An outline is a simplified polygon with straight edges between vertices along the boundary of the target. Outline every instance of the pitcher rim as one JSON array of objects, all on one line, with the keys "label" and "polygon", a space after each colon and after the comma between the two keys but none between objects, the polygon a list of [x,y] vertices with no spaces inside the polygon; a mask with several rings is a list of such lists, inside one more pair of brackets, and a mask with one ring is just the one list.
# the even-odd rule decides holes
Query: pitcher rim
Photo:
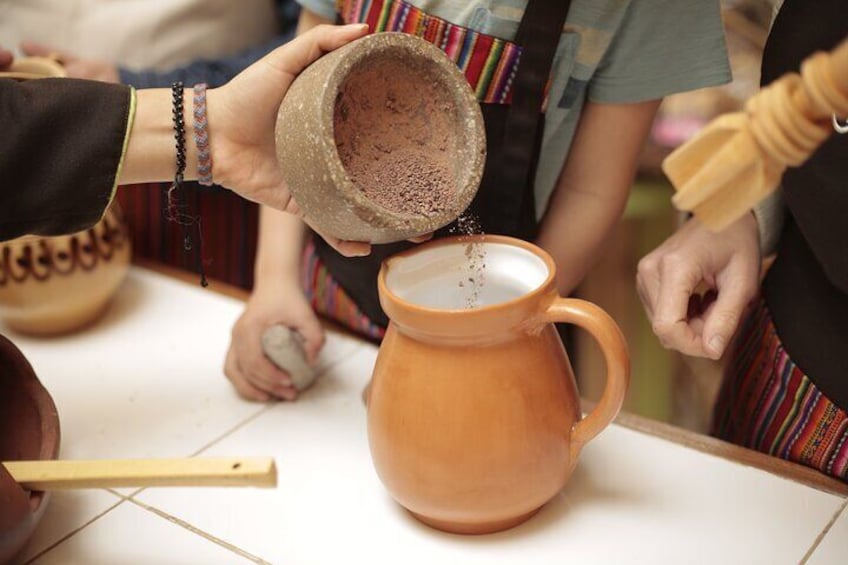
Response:
[{"label": "pitcher rim", "polygon": [[[451,315],[464,314],[483,314],[513,306],[517,304],[545,294],[554,282],[556,275],[555,263],[549,253],[537,245],[518,238],[502,235],[479,234],[450,236],[429,241],[395,254],[383,260],[378,275],[378,289],[382,295],[386,297],[403,308],[413,311],[436,315],[443,314]],[[519,247],[531,253],[543,261],[548,270],[546,278],[536,287],[518,297],[488,305],[471,308],[439,308],[424,306],[405,300],[389,289],[385,279],[392,260],[405,258],[419,251],[423,248],[429,248],[468,242],[493,243],[499,243]]]}]

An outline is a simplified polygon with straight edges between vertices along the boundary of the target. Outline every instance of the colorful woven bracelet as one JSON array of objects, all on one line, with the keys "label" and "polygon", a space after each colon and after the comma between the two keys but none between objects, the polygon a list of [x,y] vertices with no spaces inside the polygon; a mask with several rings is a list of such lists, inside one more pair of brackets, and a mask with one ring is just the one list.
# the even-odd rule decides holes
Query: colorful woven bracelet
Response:
[{"label": "colorful woven bracelet", "polygon": [[209,147],[209,139],[207,113],[206,96],[207,83],[199,83],[194,86],[193,106],[194,120],[194,138],[198,152],[198,180],[199,184],[209,186],[213,184],[212,167],[212,159]]}]

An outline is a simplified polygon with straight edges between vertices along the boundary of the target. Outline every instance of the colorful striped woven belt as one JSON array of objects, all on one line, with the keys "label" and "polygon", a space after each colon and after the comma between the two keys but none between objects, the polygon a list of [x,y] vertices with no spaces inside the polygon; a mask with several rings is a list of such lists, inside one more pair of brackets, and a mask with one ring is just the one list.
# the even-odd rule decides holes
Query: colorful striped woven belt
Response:
[{"label": "colorful striped woven belt", "polygon": [[522,48],[511,42],[452,24],[440,18],[430,15],[402,0],[337,0],[337,11],[345,23],[368,23],[372,32],[396,31],[418,36],[439,47],[463,72],[475,92],[479,103],[509,104],[511,100],[511,85],[517,69]]},{"label": "colorful striped woven belt", "polygon": [[848,481],[848,415],[826,397],[792,360],[784,349],[765,303],[761,298],[740,332],[741,339],[735,346],[715,408],[711,433],[717,437],[785,459],[806,465],[843,481]]}]

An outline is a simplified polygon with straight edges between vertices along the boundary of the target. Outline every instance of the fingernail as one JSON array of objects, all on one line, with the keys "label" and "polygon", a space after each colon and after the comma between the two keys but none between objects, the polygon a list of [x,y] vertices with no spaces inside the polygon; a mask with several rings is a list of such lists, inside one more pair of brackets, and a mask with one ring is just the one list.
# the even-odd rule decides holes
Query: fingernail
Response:
[{"label": "fingernail", "polygon": [[709,340],[708,345],[709,348],[716,357],[717,358],[721,357],[725,347],[725,341],[723,337],[719,335],[715,335]]}]

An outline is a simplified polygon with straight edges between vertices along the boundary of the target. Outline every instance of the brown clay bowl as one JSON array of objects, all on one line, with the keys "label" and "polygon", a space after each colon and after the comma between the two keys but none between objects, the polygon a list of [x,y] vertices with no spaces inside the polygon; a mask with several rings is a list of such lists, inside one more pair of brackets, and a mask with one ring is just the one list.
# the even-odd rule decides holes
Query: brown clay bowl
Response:
[{"label": "brown clay bowl", "polygon": [[[9,340],[0,335],[0,422],[0,461],[54,459],[58,456],[60,443],[60,429],[58,415],[53,400],[37,378],[32,368],[22,354]],[[24,491],[0,463],[0,564],[9,561],[27,542],[41,518],[48,503],[49,493]]]},{"label": "brown clay bowl", "polygon": [[23,333],[38,335],[60,334],[74,330],[92,322],[103,312],[128,272],[131,252],[131,246],[126,226],[119,207],[114,202],[101,220],[90,229],[65,236],[49,237],[27,236],[0,243],[0,320],[9,327]]},{"label": "brown clay bowl", "polygon": [[480,109],[470,86],[458,67],[440,50],[424,40],[402,33],[378,33],[361,38],[317,60],[293,82],[279,110],[276,127],[277,156],[283,175],[294,198],[310,223],[323,233],[347,240],[388,243],[435,231],[456,219],[472,202],[480,183],[485,157],[485,133]]}]

